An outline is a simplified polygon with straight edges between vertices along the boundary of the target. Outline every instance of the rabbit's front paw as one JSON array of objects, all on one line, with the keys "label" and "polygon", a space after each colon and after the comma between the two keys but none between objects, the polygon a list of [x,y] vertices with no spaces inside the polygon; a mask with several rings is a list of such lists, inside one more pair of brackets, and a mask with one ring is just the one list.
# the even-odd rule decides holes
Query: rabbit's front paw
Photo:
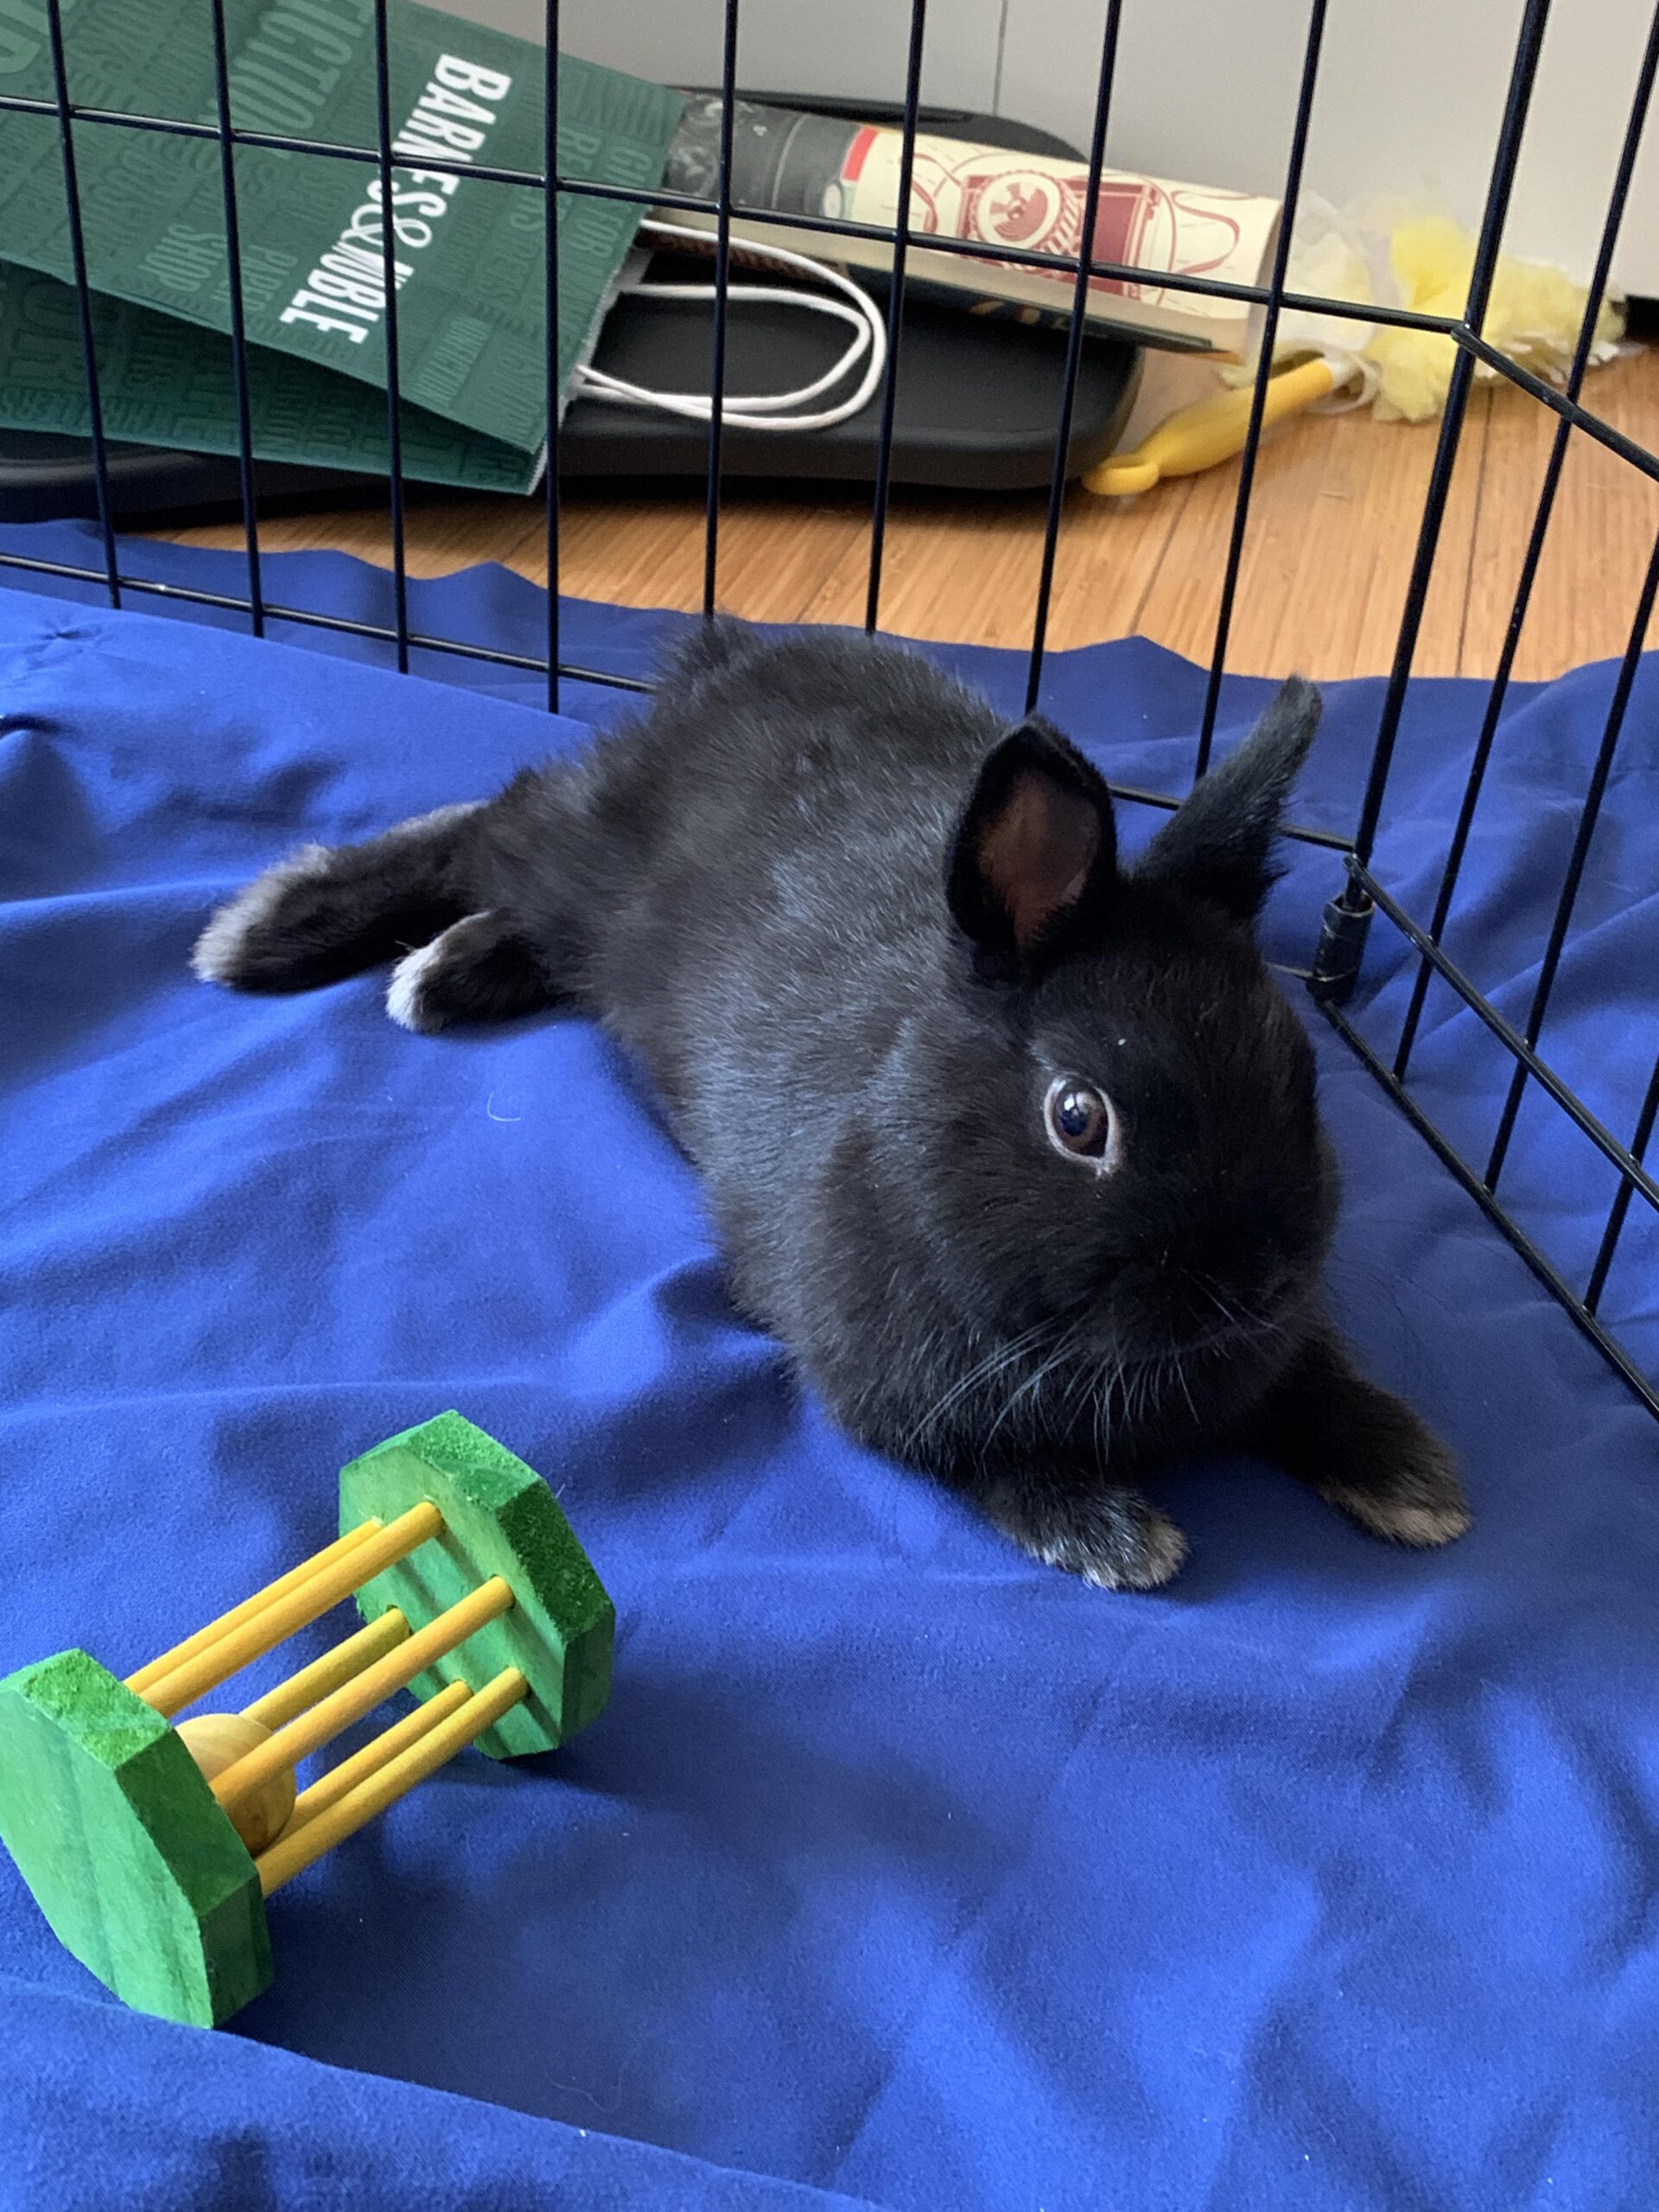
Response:
[{"label": "rabbit's front paw", "polygon": [[1260,1450],[1376,1537],[1417,1548],[1446,1545],[1464,1535],[1472,1522],[1451,1451],[1408,1403],[1361,1374],[1345,1343],[1323,1327],[1311,1335],[1242,1433],[1241,1440]]},{"label": "rabbit's front paw", "polygon": [[1009,1484],[987,1500],[986,1510],[993,1522],[1035,1559],[1108,1590],[1150,1590],[1171,1580],[1185,1560],[1189,1545],[1181,1531],[1135,1491],[1122,1488],[1056,1491]]},{"label": "rabbit's front paw", "polygon": [[1472,1522],[1450,1450],[1408,1407],[1379,1391],[1375,1395],[1388,1402],[1390,1414],[1367,1433],[1351,1436],[1341,1455],[1341,1461],[1319,1486],[1326,1499],[1376,1537],[1420,1548],[1446,1545],[1466,1533]]}]

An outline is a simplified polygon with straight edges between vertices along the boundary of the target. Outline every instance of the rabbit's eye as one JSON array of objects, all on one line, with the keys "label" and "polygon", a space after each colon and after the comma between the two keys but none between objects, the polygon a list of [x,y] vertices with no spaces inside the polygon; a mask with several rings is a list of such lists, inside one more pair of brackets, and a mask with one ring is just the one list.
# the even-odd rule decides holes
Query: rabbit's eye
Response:
[{"label": "rabbit's eye", "polygon": [[1060,1152],[1081,1159],[1105,1163],[1116,1149],[1116,1122],[1110,1102],[1094,1086],[1073,1077],[1058,1077],[1051,1084],[1046,1099],[1045,1117],[1049,1140]]}]

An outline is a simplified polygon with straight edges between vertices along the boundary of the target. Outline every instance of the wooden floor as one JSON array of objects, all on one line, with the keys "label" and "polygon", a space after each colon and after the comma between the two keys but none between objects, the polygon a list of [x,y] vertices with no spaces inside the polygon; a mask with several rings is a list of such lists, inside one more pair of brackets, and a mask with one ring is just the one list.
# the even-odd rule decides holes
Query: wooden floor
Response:
[{"label": "wooden floor", "polygon": [[[1234,670],[1268,675],[1300,669],[1322,679],[1381,672],[1389,666],[1434,449],[1435,428],[1377,423],[1369,413],[1301,419],[1273,435],[1261,454],[1228,661]],[[1071,491],[1060,543],[1049,641],[1061,648],[1138,632],[1197,660],[1210,657],[1232,512],[1236,462],[1123,502]],[[1496,664],[1557,417],[1522,393],[1480,385],[1466,418],[1415,665],[1424,674],[1485,674]],[[983,498],[898,492],[892,501],[881,625],[896,634],[1014,645],[1029,641],[1046,504],[1041,494]],[[1574,433],[1516,671],[1540,677],[1622,651],[1659,522],[1659,487],[1582,434]],[[723,499],[719,594],[728,610],[756,619],[860,623],[864,613],[869,505],[865,494],[733,488]],[[563,504],[562,582],[568,594],[636,605],[692,608],[702,604],[702,489],[575,486]],[[538,503],[481,498],[411,510],[407,538],[410,573],[427,576],[492,560],[545,582],[545,539]],[[1659,450],[1659,352],[1643,351],[1592,374],[1586,404],[1647,447]],[[384,514],[334,513],[270,520],[261,532],[267,550],[334,546],[386,564],[390,541]],[[1209,372],[1154,355],[1131,433],[1215,381]],[[239,528],[178,532],[188,542],[239,545]]]}]

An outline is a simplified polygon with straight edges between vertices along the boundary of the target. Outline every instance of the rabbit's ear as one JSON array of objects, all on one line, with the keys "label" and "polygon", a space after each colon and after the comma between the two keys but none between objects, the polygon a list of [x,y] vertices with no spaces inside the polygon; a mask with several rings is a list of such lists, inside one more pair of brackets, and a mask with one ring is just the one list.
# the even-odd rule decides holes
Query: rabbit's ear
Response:
[{"label": "rabbit's ear", "polygon": [[1169,882],[1211,901],[1243,924],[1255,921],[1278,874],[1272,862],[1272,850],[1288,797],[1318,728],[1322,702],[1317,688],[1301,678],[1288,678],[1250,735],[1227,761],[1205,777],[1150,846],[1136,873],[1142,878]]},{"label": "rabbit's ear", "polygon": [[1051,725],[1033,716],[1005,737],[986,759],[957,833],[947,875],[947,896],[955,921],[976,948],[982,970],[1008,981],[1028,976],[1091,937],[1104,916],[1116,880],[1115,824],[1109,791],[1098,772]]}]

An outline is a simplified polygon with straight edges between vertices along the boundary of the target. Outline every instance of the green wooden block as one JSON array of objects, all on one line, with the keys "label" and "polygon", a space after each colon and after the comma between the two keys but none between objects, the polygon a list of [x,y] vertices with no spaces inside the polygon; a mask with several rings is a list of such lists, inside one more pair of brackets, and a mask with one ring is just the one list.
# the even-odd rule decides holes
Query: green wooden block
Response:
[{"label": "green wooden block", "polygon": [[175,2021],[208,2027],[222,2022],[271,1982],[272,1967],[259,1881],[253,1862],[182,1742],[165,1719],[83,1650],[69,1649],[0,1679],[0,1834],[58,1939],[128,2005]]},{"label": "green wooden block", "polygon": [[518,1602],[410,1685],[423,1700],[457,1678],[475,1688],[508,1665],[519,1668],[530,1683],[530,1695],[477,1740],[479,1747],[497,1758],[555,1749],[601,1712],[608,1700],[615,1611],[603,1586],[545,1483],[531,1467],[458,1413],[450,1411],[385,1441],[341,1469],[340,1525],[343,1533],[372,1515],[387,1522],[426,1499],[444,1516],[445,1530],[366,1585],[357,1595],[365,1621],[397,1605],[418,1629],[494,1574],[505,1577]]}]

